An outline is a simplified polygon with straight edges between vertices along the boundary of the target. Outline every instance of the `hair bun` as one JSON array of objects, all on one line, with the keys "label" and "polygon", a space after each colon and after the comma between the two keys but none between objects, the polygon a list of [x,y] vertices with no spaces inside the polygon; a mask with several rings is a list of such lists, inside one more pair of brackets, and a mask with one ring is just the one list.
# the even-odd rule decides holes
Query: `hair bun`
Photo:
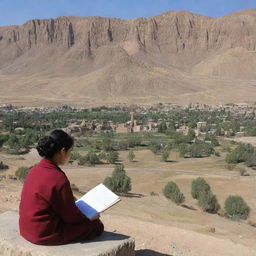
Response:
[{"label": "hair bun", "polygon": [[36,148],[38,152],[41,157],[51,158],[54,154],[56,151],[56,143],[55,143],[53,138],[49,136],[46,136],[41,139],[40,139]]},{"label": "hair bun", "polygon": [[51,158],[58,152],[63,148],[66,150],[70,149],[73,145],[74,141],[72,137],[62,130],[58,129],[56,129],[49,134],[39,140],[38,144],[36,148],[38,152],[41,157],[50,158]]}]

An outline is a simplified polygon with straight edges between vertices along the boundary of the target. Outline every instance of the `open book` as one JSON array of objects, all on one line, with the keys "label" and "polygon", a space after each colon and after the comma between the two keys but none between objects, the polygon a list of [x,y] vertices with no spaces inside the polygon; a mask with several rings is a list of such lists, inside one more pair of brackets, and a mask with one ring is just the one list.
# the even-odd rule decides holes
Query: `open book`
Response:
[{"label": "open book", "polygon": [[105,186],[102,184],[100,184],[95,187],[89,191],[83,196],[79,199],[75,201],[76,205],[80,210],[87,218],[92,219],[107,209],[121,200],[120,198]]}]

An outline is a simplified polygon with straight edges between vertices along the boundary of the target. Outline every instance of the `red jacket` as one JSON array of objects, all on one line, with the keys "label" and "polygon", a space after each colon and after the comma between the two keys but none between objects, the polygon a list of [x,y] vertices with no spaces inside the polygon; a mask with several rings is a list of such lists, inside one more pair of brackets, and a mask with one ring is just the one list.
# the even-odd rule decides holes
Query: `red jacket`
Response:
[{"label": "red jacket", "polygon": [[20,235],[32,243],[50,245],[61,244],[73,241],[78,238],[82,238],[87,239],[99,234],[103,231],[103,226],[100,220],[94,221],[89,221],[80,211],[76,206],[71,188],[70,183],[64,172],[50,160],[42,159],[39,163],[30,170],[24,182],[19,209],[20,216],[19,221]]}]

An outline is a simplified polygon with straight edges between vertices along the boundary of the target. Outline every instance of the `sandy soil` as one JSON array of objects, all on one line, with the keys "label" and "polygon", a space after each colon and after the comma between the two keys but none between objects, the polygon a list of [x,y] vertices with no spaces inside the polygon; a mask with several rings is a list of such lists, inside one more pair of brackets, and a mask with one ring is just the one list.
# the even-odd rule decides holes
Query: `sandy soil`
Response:
[{"label": "sandy soil", "polygon": [[[129,197],[122,197],[122,201],[102,214],[102,219],[108,231],[121,233],[135,238],[137,255],[152,255],[157,256],[166,255],[203,256],[208,255],[212,256],[247,255],[256,255],[256,228],[249,225],[248,221],[256,222],[256,171],[248,170],[250,177],[240,177],[237,169],[230,171],[225,169],[225,163],[222,158],[213,157],[202,159],[181,159],[173,152],[170,156],[172,162],[165,163],[159,162],[158,156],[154,156],[150,151],[144,150],[135,153],[136,157],[135,161],[131,163],[126,160],[128,152],[120,152],[120,158],[126,166],[126,171],[132,180],[132,190]],[[240,194],[250,206],[252,210],[249,220],[238,222],[234,222],[219,216],[205,213],[201,211],[196,202],[190,195],[191,180],[202,175],[210,184],[222,207],[226,197],[231,194]],[[0,159],[10,166],[9,170],[0,174],[7,176],[0,181],[0,212],[8,210],[18,210],[19,199],[22,185],[19,181],[8,178],[8,176],[14,174],[18,166],[30,166],[39,161],[37,154],[33,149],[29,154],[22,156],[11,156],[0,153]],[[95,185],[103,181],[106,176],[111,175],[113,165],[102,165],[95,167],[81,167],[74,164],[62,167],[71,182],[77,185],[82,192],[74,194],[78,197]],[[186,198],[184,207],[178,206],[166,199],[162,194],[162,189],[169,180],[176,181]],[[153,197],[150,192],[156,193]]]},{"label": "sandy soil", "polygon": [[240,137],[232,139],[233,140],[237,142],[248,143],[253,144],[251,145],[256,146],[256,137],[252,137],[248,136],[249,137]]}]

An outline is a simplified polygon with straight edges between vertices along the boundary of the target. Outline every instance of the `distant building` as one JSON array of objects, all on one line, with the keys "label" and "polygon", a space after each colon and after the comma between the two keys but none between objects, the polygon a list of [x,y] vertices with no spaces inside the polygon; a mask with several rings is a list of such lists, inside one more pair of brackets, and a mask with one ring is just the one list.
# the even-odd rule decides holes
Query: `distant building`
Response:
[{"label": "distant building", "polygon": [[187,126],[181,126],[180,128],[176,129],[176,132],[186,135],[188,135],[189,127]]},{"label": "distant building", "polygon": [[199,129],[203,128],[207,126],[207,123],[205,122],[197,122],[197,129],[201,130]]}]

